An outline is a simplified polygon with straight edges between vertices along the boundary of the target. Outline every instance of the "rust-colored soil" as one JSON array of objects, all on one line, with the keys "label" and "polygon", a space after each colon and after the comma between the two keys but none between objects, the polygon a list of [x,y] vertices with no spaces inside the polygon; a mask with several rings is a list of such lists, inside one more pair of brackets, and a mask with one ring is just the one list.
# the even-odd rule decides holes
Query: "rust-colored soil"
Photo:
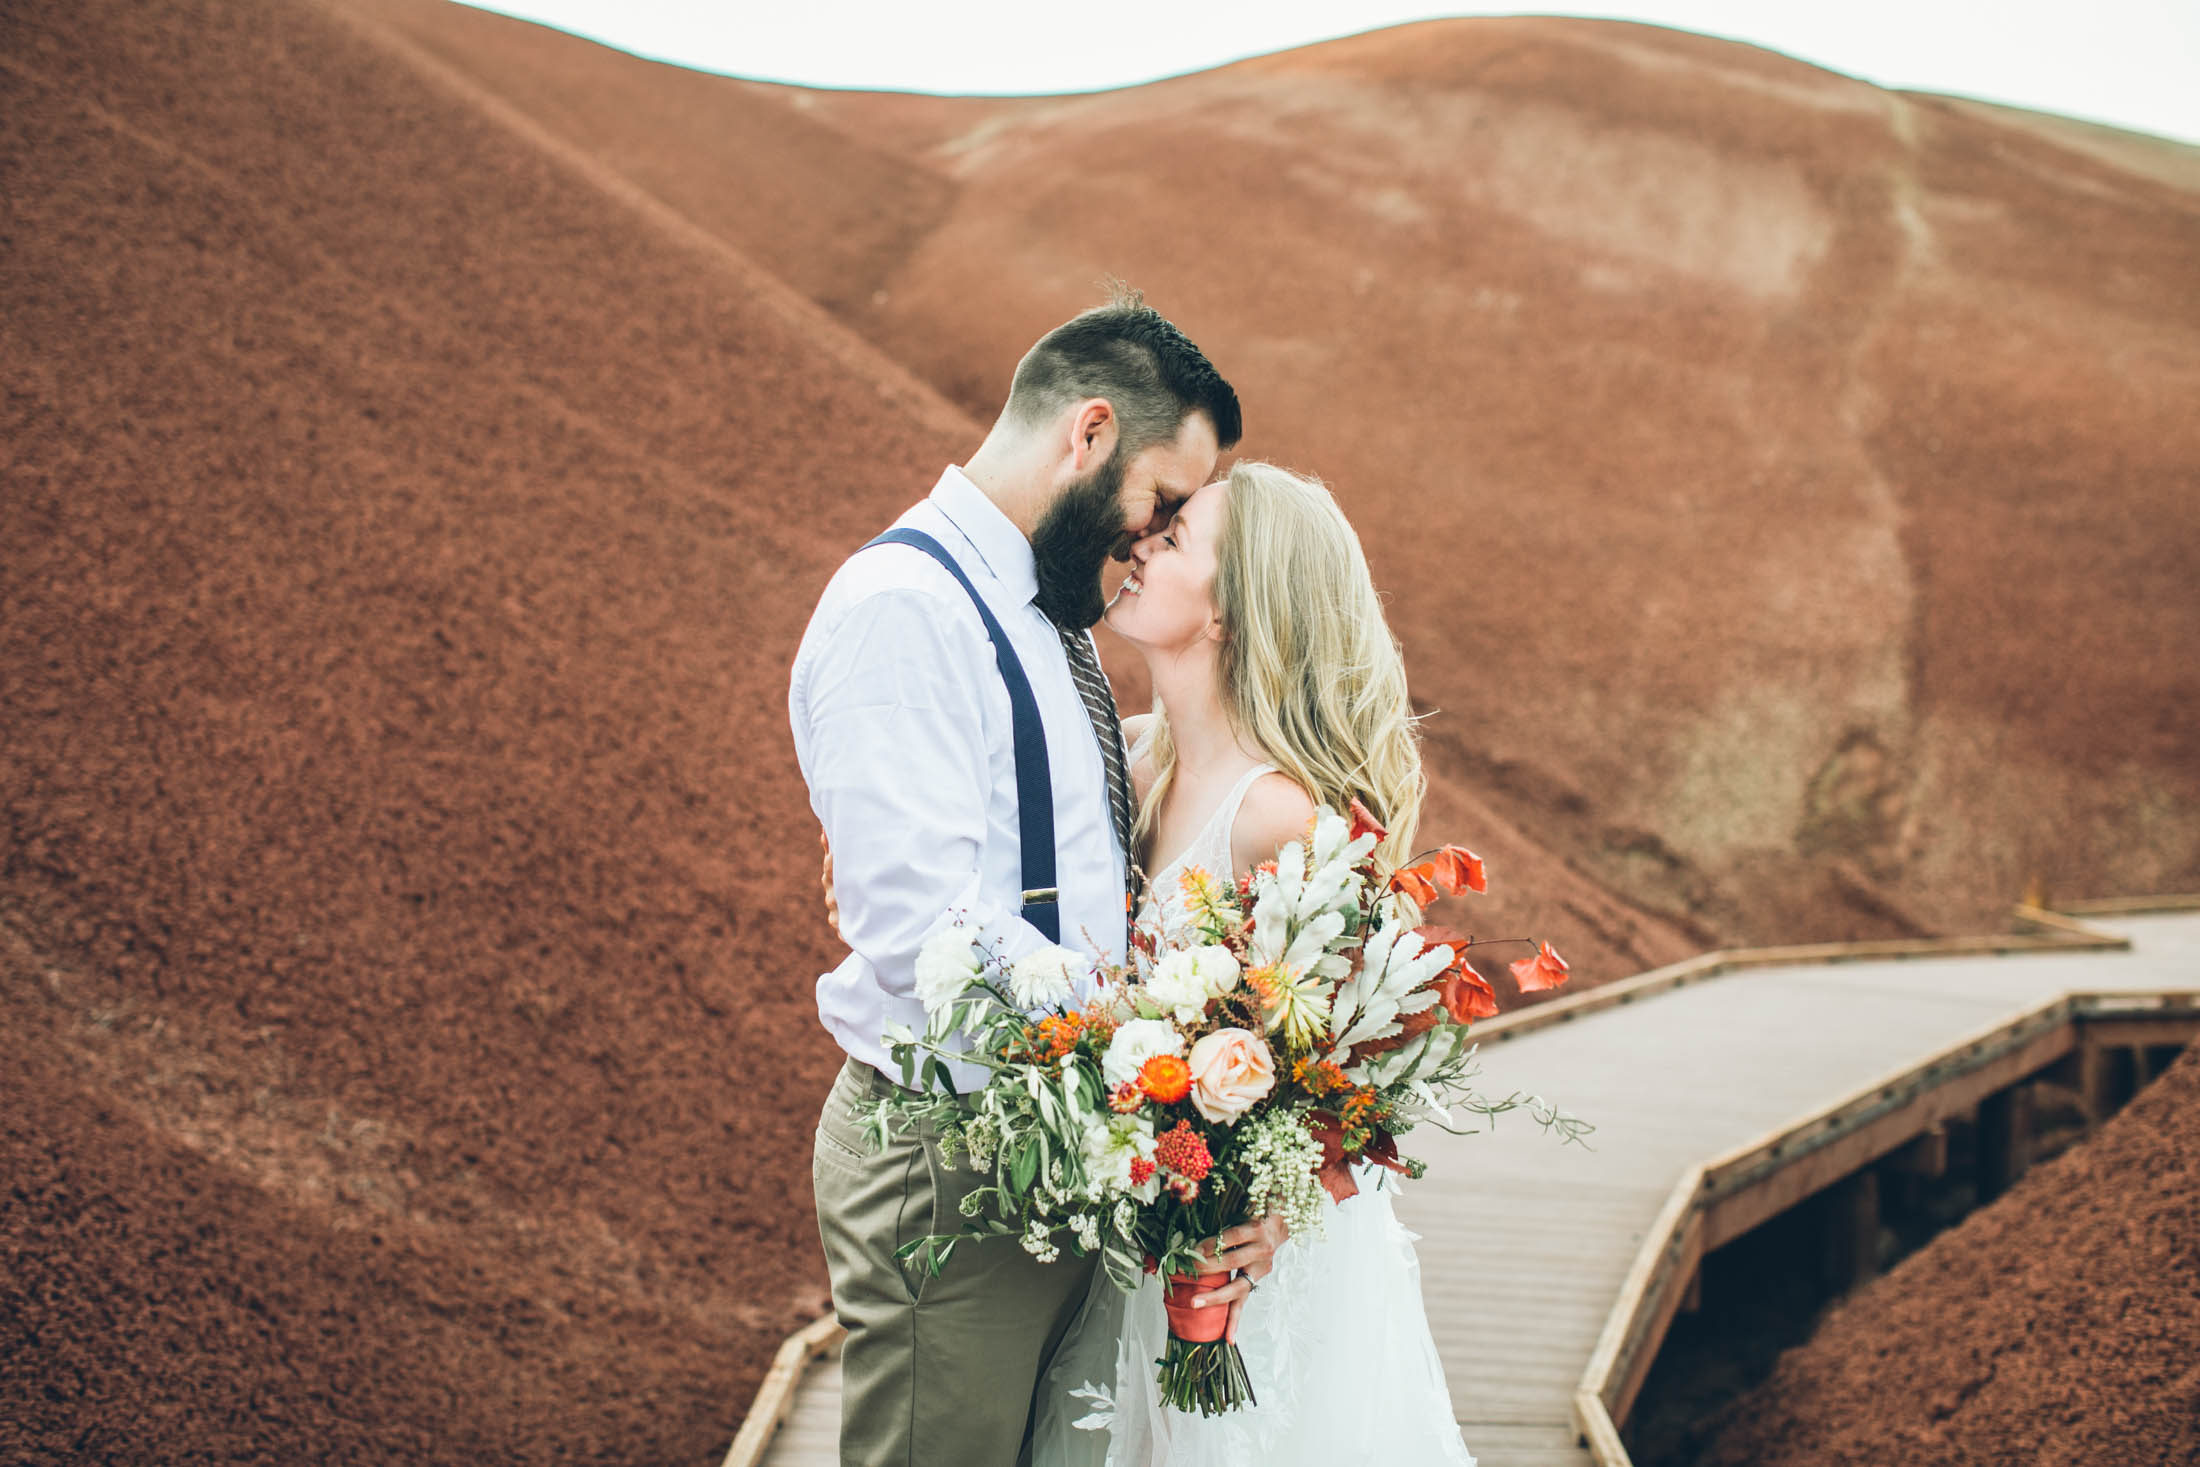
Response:
[{"label": "rust-colored soil", "polygon": [[810,980],[834,955],[813,899],[816,843],[784,728],[784,671],[830,568],[973,441],[963,417],[738,254],[602,183],[414,60],[312,5],[90,4],[11,9],[0,27],[0,155],[7,163],[0,529],[0,1115],[0,1460],[703,1462],[722,1452],[777,1339],[823,1307],[807,1176],[810,1126],[837,1059],[810,1009]]},{"label": "rust-colored soil", "polygon": [[783,728],[784,671],[816,590],[839,559],[971,448],[1022,346],[1120,272],[1186,325],[1244,391],[1252,451],[1328,474],[1368,539],[1427,708],[1436,830],[1490,857],[1476,931],[1550,937],[1588,987],[1712,944],[1989,927],[2027,879],[2086,894],[2200,883],[2200,515],[2200,169],[2189,150],[1938,99],[1897,97],[1744,48],[1635,27],[1468,21],[1387,33],[1130,92],[1014,103],[811,93],[686,74],[431,0],[90,0],[0,13],[0,1459],[523,1461],[710,1461],[723,1450],[775,1341],[823,1303],[803,1156],[837,1054],[813,1021],[810,980],[836,956],[813,905],[812,831]]},{"label": "rust-colored soil", "polygon": [[1729,1406],[1700,1467],[2002,1467],[2011,1463],[2113,1463],[2120,1467],[2165,1467],[2200,1459],[2200,1053],[2193,1049],[2089,1140],[2030,1172],[2016,1187],[1827,1312],[1810,1341],[1785,1353],[1763,1384]]}]

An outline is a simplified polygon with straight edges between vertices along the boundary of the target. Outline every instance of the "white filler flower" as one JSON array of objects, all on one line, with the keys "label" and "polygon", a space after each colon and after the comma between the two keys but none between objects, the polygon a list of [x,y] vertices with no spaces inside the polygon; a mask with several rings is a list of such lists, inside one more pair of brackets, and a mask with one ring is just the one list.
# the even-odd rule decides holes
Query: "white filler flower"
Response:
[{"label": "white filler flower", "polygon": [[1131,1175],[1133,1161],[1152,1160],[1156,1144],[1151,1124],[1138,1117],[1102,1115],[1089,1120],[1081,1140],[1090,1200],[1096,1201],[1133,1191]]},{"label": "white filler flower", "polygon": [[1212,945],[1170,953],[1162,959],[1144,986],[1144,995],[1185,1024],[1199,1020],[1209,999],[1234,987],[1241,976],[1238,961],[1226,946]]},{"label": "white filler flower", "polygon": [[935,1017],[954,1003],[978,978],[982,970],[975,929],[957,925],[942,930],[926,940],[920,949],[915,966],[915,993],[929,1017]]},{"label": "white filler flower", "polygon": [[1027,1010],[1066,1003],[1072,996],[1078,983],[1090,975],[1093,963],[1084,955],[1064,947],[1050,946],[1026,954],[1013,965],[1009,979],[1011,993],[1018,1007]]},{"label": "white filler flower", "polygon": [[1108,1086],[1113,1087],[1133,1080],[1146,1061],[1159,1054],[1183,1054],[1186,1043],[1184,1037],[1168,1021],[1157,1019],[1131,1019],[1118,1027],[1103,1058],[1103,1073]]}]

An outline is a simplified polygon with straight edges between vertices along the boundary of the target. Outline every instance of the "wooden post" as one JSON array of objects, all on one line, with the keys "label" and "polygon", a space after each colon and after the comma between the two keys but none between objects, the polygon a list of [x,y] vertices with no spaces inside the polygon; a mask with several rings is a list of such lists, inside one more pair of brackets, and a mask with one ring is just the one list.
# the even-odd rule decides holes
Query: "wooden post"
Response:
[{"label": "wooden post", "polygon": [[1845,1293],[1865,1283],[1877,1273],[1880,1221],[1878,1172],[1868,1166],[1828,1189],[1826,1200],[1827,1284],[1834,1293]]},{"label": "wooden post", "polygon": [[2077,1062],[2077,1077],[2076,1086],[2086,1113],[2088,1126],[2097,1127],[2111,1112],[2113,1104],[2111,1089],[2112,1068],[2108,1051],[2104,1047],[2083,1038],[2081,1029],[2081,1040],[2074,1056]]},{"label": "wooden post", "polygon": [[2162,1074],[2176,1062],[2183,1049],[2181,1043],[2138,1045],[2134,1050],[2134,1067],[2137,1086],[2144,1086]]},{"label": "wooden post", "polygon": [[2031,1122],[2031,1095],[2028,1083],[2020,1083],[1981,1100],[1978,1110],[1978,1192],[1981,1203],[1992,1200],[2013,1185],[2027,1167]]},{"label": "wooden post", "polygon": [[1903,1146],[1890,1153],[1880,1170],[1882,1215],[1911,1220],[1923,1211],[1934,1181],[1946,1175],[1949,1156],[1949,1134],[1945,1122],[1936,1122]]}]

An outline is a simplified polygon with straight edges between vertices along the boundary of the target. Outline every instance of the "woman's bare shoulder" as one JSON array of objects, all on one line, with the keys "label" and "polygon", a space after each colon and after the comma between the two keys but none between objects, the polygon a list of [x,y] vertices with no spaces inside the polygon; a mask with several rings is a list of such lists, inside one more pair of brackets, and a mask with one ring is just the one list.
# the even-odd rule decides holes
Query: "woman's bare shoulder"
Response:
[{"label": "woman's bare shoulder", "polygon": [[1316,807],[1311,795],[1293,779],[1277,770],[1257,778],[1247,791],[1230,832],[1234,867],[1241,872],[1275,856],[1286,845],[1305,836]]}]

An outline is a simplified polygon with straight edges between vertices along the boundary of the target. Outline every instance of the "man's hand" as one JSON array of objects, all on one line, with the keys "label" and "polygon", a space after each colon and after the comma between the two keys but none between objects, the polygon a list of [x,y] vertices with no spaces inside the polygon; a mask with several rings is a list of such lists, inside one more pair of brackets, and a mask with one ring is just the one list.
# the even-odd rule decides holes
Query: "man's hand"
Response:
[{"label": "man's hand", "polygon": [[826,919],[837,937],[841,937],[838,907],[833,884],[833,863],[829,841],[825,833],[820,830],[820,841],[823,857],[820,881],[822,889]]},{"label": "man's hand", "polygon": [[1206,1271],[1237,1270],[1239,1276],[1219,1288],[1195,1296],[1188,1302],[1195,1307],[1209,1303],[1229,1303],[1225,1338],[1235,1344],[1241,1312],[1255,1284],[1273,1270],[1275,1252],[1289,1236],[1288,1224],[1280,1214],[1271,1213],[1261,1220],[1227,1229],[1219,1237],[1202,1242],[1198,1251],[1203,1259],[1208,1260]]}]

